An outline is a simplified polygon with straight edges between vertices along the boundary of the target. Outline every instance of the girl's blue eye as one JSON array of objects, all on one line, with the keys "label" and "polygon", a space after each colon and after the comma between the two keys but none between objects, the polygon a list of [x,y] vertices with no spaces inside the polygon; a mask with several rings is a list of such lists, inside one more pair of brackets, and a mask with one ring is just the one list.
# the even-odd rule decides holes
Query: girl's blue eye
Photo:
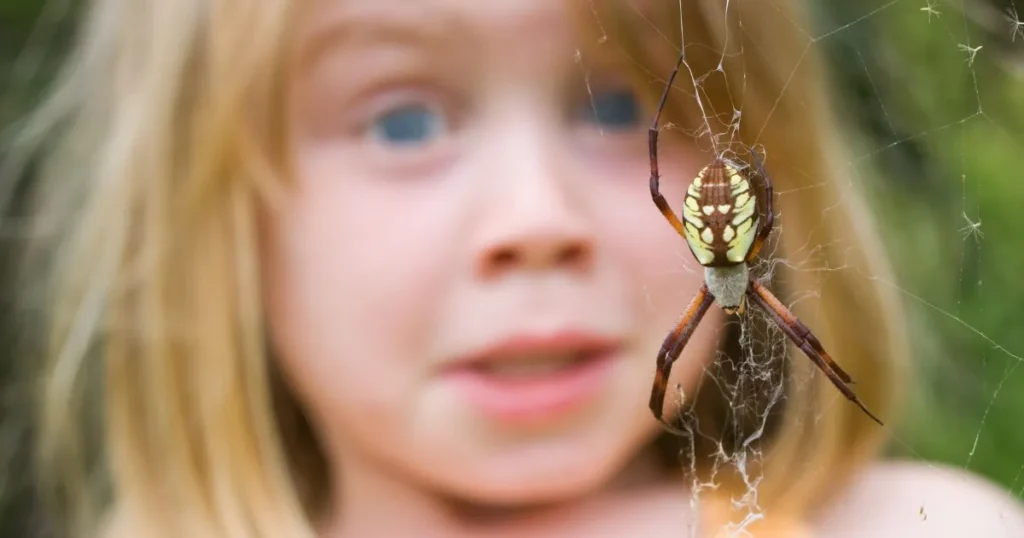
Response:
[{"label": "girl's blue eye", "polygon": [[421,104],[412,104],[397,108],[377,117],[371,125],[371,131],[374,137],[384,142],[399,145],[412,145],[429,141],[431,136],[436,135],[445,128],[445,119],[440,113]]},{"label": "girl's blue eye", "polygon": [[589,101],[585,104],[584,119],[595,123],[600,127],[612,129],[627,129],[635,126],[641,120],[641,112],[639,103],[633,90],[623,89],[621,90],[595,92]]}]

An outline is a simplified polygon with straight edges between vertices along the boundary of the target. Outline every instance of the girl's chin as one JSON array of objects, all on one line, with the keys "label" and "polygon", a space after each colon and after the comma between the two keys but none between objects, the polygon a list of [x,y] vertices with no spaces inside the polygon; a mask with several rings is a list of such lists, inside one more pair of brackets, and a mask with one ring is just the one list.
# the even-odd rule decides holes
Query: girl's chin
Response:
[{"label": "girl's chin", "polygon": [[608,478],[596,473],[578,474],[539,472],[535,473],[525,470],[515,481],[493,482],[483,478],[464,481],[459,484],[452,484],[451,493],[453,498],[466,500],[466,504],[501,509],[513,509],[565,502],[599,490]]},{"label": "girl's chin", "polygon": [[563,502],[601,489],[629,465],[630,455],[636,453],[646,438],[638,438],[629,443],[630,436],[626,434],[617,438],[581,435],[519,442],[513,445],[477,445],[478,449],[472,454],[463,453],[463,457],[446,457],[425,469],[439,489],[448,491],[448,495],[486,505],[512,507]]}]

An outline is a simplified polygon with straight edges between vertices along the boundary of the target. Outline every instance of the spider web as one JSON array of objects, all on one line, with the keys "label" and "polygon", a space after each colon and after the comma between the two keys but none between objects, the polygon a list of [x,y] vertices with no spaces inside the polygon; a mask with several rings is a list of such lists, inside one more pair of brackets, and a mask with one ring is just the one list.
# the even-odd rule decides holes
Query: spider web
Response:
[{"label": "spider web", "polygon": [[[820,57],[829,69],[833,106],[848,128],[845,174],[853,188],[866,194],[896,272],[894,279],[872,274],[852,265],[828,266],[815,258],[820,247],[809,240],[795,253],[764,252],[753,271],[767,283],[780,267],[815,281],[826,273],[840,271],[901,296],[908,315],[916,385],[903,421],[885,426],[891,431],[890,455],[950,465],[986,476],[1010,495],[1024,498],[1024,439],[1014,418],[1024,406],[1024,340],[1013,322],[1024,292],[1017,279],[1024,267],[1016,209],[1024,200],[1024,190],[1014,180],[1015,156],[1022,150],[1020,79],[1024,65],[1024,7],[1015,0],[902,0],[859,2],[830,0],[812,3],[811,23],[787,20],[790,28],[801,35],[805,45],[789,75],[790,81],[809,57]],[[738,536],[764,515],[757,498],[762,477],[754,464],[766,455],[756,442],[764,435],[769,414],[784,401],[783,383],[809,384],[811,378],[784,377],[787,338],[754,308],[748,317],[730,321],[726,331],[738,334],[740,353],[719,352],[718,360],[706,369],[697,395],[678,394],[681,401],[697,398],[711,389],[727,397],[732,413],[755,419],[729,451],[724,440],[735,432],[708,434],[693,420],[683,443],[717,442],[711,479],[693,478],[694,507],[705,491],[719,489],[718,472],[730,468],[741,476],[748,490],[732,504],[747,516],[731,531]],[[714,70],[696,73],[686,53],[669,99],[695,100],[704,125],[688,132],[662,121],[661,132],[677,129],[703,149],[742,155],[758,145],[784,94],[779,96],[763,125],[755,125],[756,140],[738,141],[743,123],[747,73],[733,78],[745,81],[742,88],[728,88],[732,111],[711,110],[706,99],[708,81],[725,74],[722,61]],[[722,56],[744,53],[735,33],[758,27],[759,21],[743,21],[735,7],[746,0],[721,0],[719,7],[729,22]],[[815,291],[781,297],[790,307],[813,313],[803,321],[815,328],[815,307],[827,289],[822,285]],[[701,269],[680,240],[678,272],[692,273]],[[813,232],[787,229],[785,215],[777,212],[774,237],[794,233],[810,238]],[[679,51],[680,43],[669,38],[636,7],[632,14]],[[664,85],[671,64],[650,75]],[[780,188],[776,179],[776,201],[797,192]],[[717,374],[722,365],[739,372],[727,379]],[[915,515],[926,526],[928,506],[923,504]],[[682,309],[693,290],[683,290],[677,298]],[[851,405],[836,390],[833,405]],[[689,23],[684,17],[679,22],[684,41]],[[842,349],[833,349],[832,354],[842,364]],[[775,0],[765,1],[782,17]],[[822,207],[822,219],[827,219],[831,206]],[[715,123],[728,125],[715,132]]]}]

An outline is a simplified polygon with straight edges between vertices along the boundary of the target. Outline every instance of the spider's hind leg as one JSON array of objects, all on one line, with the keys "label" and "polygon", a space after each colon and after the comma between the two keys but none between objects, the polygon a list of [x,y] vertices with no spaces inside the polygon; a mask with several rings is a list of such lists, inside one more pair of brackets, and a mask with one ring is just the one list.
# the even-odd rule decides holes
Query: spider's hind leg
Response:
[{"label": "spider's hind leg", "polygon": [[883,422],[868,409],[848,386],[852,381],[850,376],[835,363],[817,339],[804,324],[797,319],[767,288],[755,280],[751,280],[751,284],[748,293],[749,297],[768,313],[778,326],[829,379],[834,386],[849,400],[856,405],[875,422],[884,426]]}]

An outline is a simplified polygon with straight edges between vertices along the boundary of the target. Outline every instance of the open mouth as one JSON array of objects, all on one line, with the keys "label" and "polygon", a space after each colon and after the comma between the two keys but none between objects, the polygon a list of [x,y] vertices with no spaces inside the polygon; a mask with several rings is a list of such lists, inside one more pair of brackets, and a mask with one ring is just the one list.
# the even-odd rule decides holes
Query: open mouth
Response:
[{"label": "open mouth", "polygon": [[511,422],[533,421],[562,415],[578,408],[598,395],[609,380],[613,362],[618,355],[616,346],[605,341],[589,340],[585,343],[564,339],[554,346],[550,341],[522,343],[504,347],[462,363],[449,372],[448,379],[453,383],[463,399],[483,414],[500,421]]},{"label": "open mouth", "polygon": [[498,361],[488,361],[474,364],[470,366],[482,373],[511,380],[528,380],[560,373],[567,371],[595,357],[592,353],[579,352],[575,353],[521,355],[508,357]]}]

